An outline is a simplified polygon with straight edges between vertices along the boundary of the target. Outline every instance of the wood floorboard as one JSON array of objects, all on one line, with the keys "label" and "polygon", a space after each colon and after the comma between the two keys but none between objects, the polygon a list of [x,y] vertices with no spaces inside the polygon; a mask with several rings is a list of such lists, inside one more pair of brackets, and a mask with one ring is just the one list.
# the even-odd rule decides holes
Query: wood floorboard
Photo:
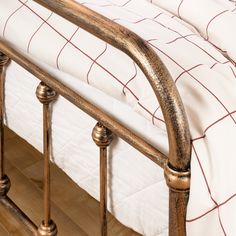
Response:
[{"label": "wood floorboard", "polygon": [[0,230],[0,235],[3,236],[5,236],[5,232],[7,232],[6,236],[7,235],[20,236],[32,236],[32,233],[29,231],[24,227],[22,227],[22,225],[20,221],[15,218],[14,219],[14,214],[7,209],[6,208],[2,203],[2,200],[0,203],[0,215],[1,223],[0,223],[3,227],[5,231],[1,232]]},{"label": "wood floorboard", "polygon": [[[10,236],[10,234],[5,230],[4,226],[0,223],[0,236]],[[1,207],[0,209],[1,211]]]},{"label": "wood floorboard", "polygon": [[[64,172],[59,169],[56,165],[52,164],[51,167],[52,211],[52,215],[59,228],[59,236],[69,236],[78,235],[82,236],[86,235],[91,236],[99,236],[99,203],[73,182]],[[42,214],[42,203],[43,173],[42,171],[43,159],[41,154],[26,142],[17,136],[11,131],[7,129],[6,132],[6,146],[7,170],[13,186],[10,191],[9,196],[14,199],[18,206],[26,212],[28,216],[30,216],[34,222],[40,223]],[[108,216],[108,236],[139,236],[139,234],[124,226],[120,223],[111,215]],[[10,227],[8,221],[8,228],[7,228],[11,235],[19,236],[24,235],[20,226],[16,222]],[[19,232],[17,235],[17,229]]]},{"label": "wood floorboard", "polygon": [[41,155],[36,149],[31,146],[25,141],[17,136],[8,129],[7,128],[5,132],[6,134],[5,148],[6,152],[7,158],[14,166],[20,170],[32,165],[33,164],[38,161],[42,159]]},{"label": "wood floorboard", "polygon": [[[70,218],[78,223],[82,229],[84,229],[90,236],[96,235],[99,231],[99,205],[97,201],[88,195],[85,191],[80,188],[62,172],[55,165],[51,165],[51,173],[52,179],[51,183],[52,195],[52,200],[56,205],[61,206],[62,209],[66,209],[66,213]],[[42,188],[43,182],[42,180],[43,178],[42,172],[37,170],[42,170],[43,164],[43,159],[33,165],[21,171],[28,177],[28,178],[35,182],[38,187]],[[130,236],[133,232],[130,230],[125,228],[109,214],[108,222],[108,233],[111,235],[116,235],[118,236],[126,234]],[[91,222],[93,222],[93,226],[91,228]],[[112,227],[109,226],[112,222]]]},{"label": "wood floorboard", "polygon": [[[30,181],[21,173],[14,167],[12,167],[10,163],[7,163],[7,166],[10,166],[10,170],[6,170],[12,183],[12,186],[8,195],[16,204],[20,209],[23,209],[27,216],[29,216],[33,222],[35,222],[38,226],[41,222],[43,213],[42,210],[43,203],[42,196],[42,191],[40,190]],[[57,235],[61,236],[68,235],[74,236],[79,235],[84,236],[88,235],[74,222],[60,209],[56,205],[52,203],[52,217],[57,224],[58,225],[58,229],[60,233]]]}]

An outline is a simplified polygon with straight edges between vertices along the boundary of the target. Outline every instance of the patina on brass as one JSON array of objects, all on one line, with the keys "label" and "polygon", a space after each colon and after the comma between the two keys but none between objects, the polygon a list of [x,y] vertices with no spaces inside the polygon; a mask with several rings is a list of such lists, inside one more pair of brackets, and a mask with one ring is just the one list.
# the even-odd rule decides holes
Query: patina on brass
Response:
[{"label": "patina on brass", "polygon": [[49,167],[50,161],[50,157],[51,153],[50,153],[51,131],[51,124],[49,104],[56,99],[57,95],[58,94],[44,83],[42,82],[41,81],[36,90],[36,95],[39,100],[43,105],[43,138],[44,160],[44,219],[38,229],[38,234],[41,236],[53,236],[57,235],[57,228],[55,224],[51,219],[50,212],[50,165]]},{"label": "patina on brass", "polygon": [[134,147],[158,165],[163,168],[168,160],[167,156],[160,151],[142,138],[123,125],[113,117],[109,115],[93,104],[68,87],[51,75],[21,54],[9,46],[7,43],[0,40],[0,50],[4,51],[9,57],[42,81],[73,104],[88,114],[92,117],[100,122],[118,136]]},{"label": "patina on brass", "polygon": [[53,236],[57,235],[57,227],[55,223],[52,220],[48,222],[48,226],[45,225],[43,221],[38,228],[38,236]]},{"label": "patina on brass", "polygon": [[166,166],[164,170],[166,172],[164,172],[167,185],[169,186],[169,188],[177,192],[188,192],[190,188],[190,171],[183,172],[177,171],[167,165]]},{"label": "patina on brass", "polygon": [[[185,178],[184,183],[188,186],[189,172],[191,149],[190,137],[188,125],[183,105],[175,85],[166,68],[151,47],[142,39],[134,33],[127,29],[83,6],[71,0],[35,0],[35,1],[96,36],[121,50],[131,57],[145,74],[155,93],[161,107],[166,124],[169,143],[169,150],[168,161],[166,156],[126,127],[118,122],[112,117],[108,115],[60,82],[52,76],[31,62],[22,55],[8,46],[4,42],[0,41],[0,50],[37,77],[61,95],[100,122],[114,133],[118,135],[157,164],[164,168],[168,165],[169,170],[165,169],[165,175],[170,188],[170,212],[169,221],[170,223],[169,234],[175,236],[186,235],[185,225],[186,209],[188,198],[188,188],[182,187],[182,180],[174,180],[182,176]],[[175,177],[174,171],[181,172]]]},{"label": "patina on brass", "polygon": [[187,206],[190,187],[190,170],[183,172],[185,171],[178,171],[176,170],[168,164],[164,167],[164,171],[166,182],[169,187],[169,236],[181,236],[186,235],[185,220],[186,222],[186,206]]},{"label": "patina on brass", "polygon": [[33,0],[36,2],[55,12],[73,23],[91,33],[101,39],[121,50],[131,57],[137,64],[146,76],[155,93],[160,105],[166,123],[169,141],[169,161],[172,166],[181,171],[185,171],[189,169],[191,148],[190,140],[190,136],[187,119],[181,99],[174,83],[167,69],[150,45],[136,34],[124,27],[72,0]]},{"label": "patina on brass", "polygon": [[4,53],[0,52],[0,197],[6,195],[10,188],[10,181],[8,177],[5,173],[4,166],[4,115],[5,109],[4,100],[4,87],[5,81],[4,68],[7,64],[9,60],[9,56],[8,58]]},{"label": "patina on brass", "polygon": [[100,151],[100,212],[101,232],[101,236],[107,236],[107,148],[110,144],[112,142],[113,138],[112,132],[100,123],[98,122],[94,128],[92,132],[92,137],[97,146],[99,147]]},{"label": "patina on brass", "polygon": [[0,179],[0,197],[6,196],[6,194],[7,194],[9,190],[11,185],[10,180],[6,174]]},{"label": "patina on brass", "polygon": [[47,105],[56,99],[57,95],[58,94],[44,83],[42,81],[37,88],[36,91],[36,95],[40,102],[46,105]]}]

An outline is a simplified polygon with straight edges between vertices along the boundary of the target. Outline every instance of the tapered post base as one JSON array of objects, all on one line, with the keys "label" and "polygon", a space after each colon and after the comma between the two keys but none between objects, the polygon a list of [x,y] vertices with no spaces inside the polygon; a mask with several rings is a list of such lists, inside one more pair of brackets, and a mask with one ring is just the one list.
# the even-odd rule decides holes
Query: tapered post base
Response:
[{"label": "tapered post base", "polygon": [[38,228],[38,236],[56,236],[57,234],[57,227],[55,223],[51,220],[48,226],[45,226],[43,221]]}]

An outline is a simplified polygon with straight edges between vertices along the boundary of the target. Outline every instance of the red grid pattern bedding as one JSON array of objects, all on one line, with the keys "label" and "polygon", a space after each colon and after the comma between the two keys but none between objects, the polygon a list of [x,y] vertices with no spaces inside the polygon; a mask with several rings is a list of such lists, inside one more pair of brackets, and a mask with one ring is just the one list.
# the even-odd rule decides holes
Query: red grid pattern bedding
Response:
[{"label": "red grid pattern bedding", "polygon": [[[190,125],[193,146],[191,166],[192,170],[191,191],[188,209],[187,223],[188,235],[202,235],[207,231],[209,235],[235,235],[236,227],[233,221],[235,214],[236,202],[235,165],[234,140],[236,140],[236,98],[235,94],[236,82],[236,69],[234,63],[235,48],[232,44],[222,45],[212,37],[209,30],[217,17],[223,14],[227,10],[209,16],[209,20],[203,26],[206,30],[205,39],[201,38],[194,28],[171,14],[142,0],[138,1],[132,0],[100,0],[77,1],[78,2],[133,30],[147,41],[156,51],[168,68],[178,88],[185,105]],[[135,110],[146,117],[155,125],[164,129],[164,121],[158,105],[153,94],[142,73],[134,63],[122,53],[79,28],[67,22],[49,11],[43,9],[31,1],[11,0],[4,3],[0,9],[0,35],[27,54],[65,72],[76,76],[87,83],[130,105]],[[166,4],[165,8],[180,15],[180,9],[186,1],[158,1]],[[224,51],[226,47],[229,60],[221,54],[212,44]],[[190,19],[186,20],[194,26]],[[233,32],[233,24],[229,31]],[[200,25],[198,31],[202,33]],[[235,12],[234,8],[228,11]]]},{"label": "red grid pattern bedding", "polygon": [[158,0],[148,0],[148,1],[158,5],[171,12],[177,17],[184,20],[196,28],[203,38],[211,44],[215,46],[220,52],[230,58],[231,61],[234,65],[236,61],[236,50],[234,45],[236,38],[236,33],[234,29],[236,20],[236,5],[235,1],[229,0],[202,0],[198,1],[192,0],[176,0],[172,1]]}]

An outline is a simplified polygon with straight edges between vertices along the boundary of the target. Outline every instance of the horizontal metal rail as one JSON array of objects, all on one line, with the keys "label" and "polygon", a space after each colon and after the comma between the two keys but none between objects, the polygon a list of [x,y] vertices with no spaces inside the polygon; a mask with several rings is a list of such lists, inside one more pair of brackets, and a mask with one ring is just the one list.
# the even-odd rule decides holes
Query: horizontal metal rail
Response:
[{"label": "horizontal metal rail", "polygon": [[131,31],[124,27],[118,24],[74,1],[70,0],[33,0],[36,2],[51,10],[59,15],[96,36],[119,49],[131,57],[137,64],[146,76],[155,93],[160,105],[166,124],[169,142],[169,165],[175,169],[181,171],[185,171],[189,169],[190,162],[191,146],[189,129],[187,119],[181,99],[174,83],[168,71],[165,66],[157,55],[147,42]]},{"label": "horizontal metal rail", "polygon": [[156,53],[147,42],[131,31],[124,27],[85,7],[71,0],[33,0],[51,10],[66,19],[108,43],[121,50],[134,60],[143,72],[152,87],[161,108],[167,128],[169,147],[169,153],[168,157],[133,132],[128,128],[121,124],[114,118],[85,99],[76,92],[69,88],[25,57],[14,49],[8,46],[6,42],[0,40],[0,50],[50,87],[69,101],[84,111],[127,142],[161,167],[165,169],[165,176],[167,184],[170,188],[169,201],[169,236],[181,236],[186,235],[185,221],[186,219],[186,207],[188,200],[190,181],[190,168],[191,146],[189,129],[186,116],[182,102],[176,87],[168,71]]},{"label": "horizontal metal rail", "polygon": [[18,222],[23,224],[27,227],[24,228],[28,230],[27,231],[28,235],[32,235],[37,236],[37,227],[19,207],[8,197],[6,196],[7,197],[0,198],[0,204],[11,213],[11,215],[15,217],[18,221]]},{"label": "horizontal metal rail", "polygon": [[146,141],[138,136],[130,130],[121,124],[112,117],[108,115],[97,107],[82,97],[76,92],[69,88],[59,81],[54,77],[33,63],[28,59],[18,52],[9,46],[4,42],[0,40],[0,50],[12,59],[46,84],[69,101],[91,116],[95,119],[103,124],[117,135],[123,139],[138,150],[145,155],[154,162],[163,168],[167,161],[167,157],[161,152],[151,145]]}]

